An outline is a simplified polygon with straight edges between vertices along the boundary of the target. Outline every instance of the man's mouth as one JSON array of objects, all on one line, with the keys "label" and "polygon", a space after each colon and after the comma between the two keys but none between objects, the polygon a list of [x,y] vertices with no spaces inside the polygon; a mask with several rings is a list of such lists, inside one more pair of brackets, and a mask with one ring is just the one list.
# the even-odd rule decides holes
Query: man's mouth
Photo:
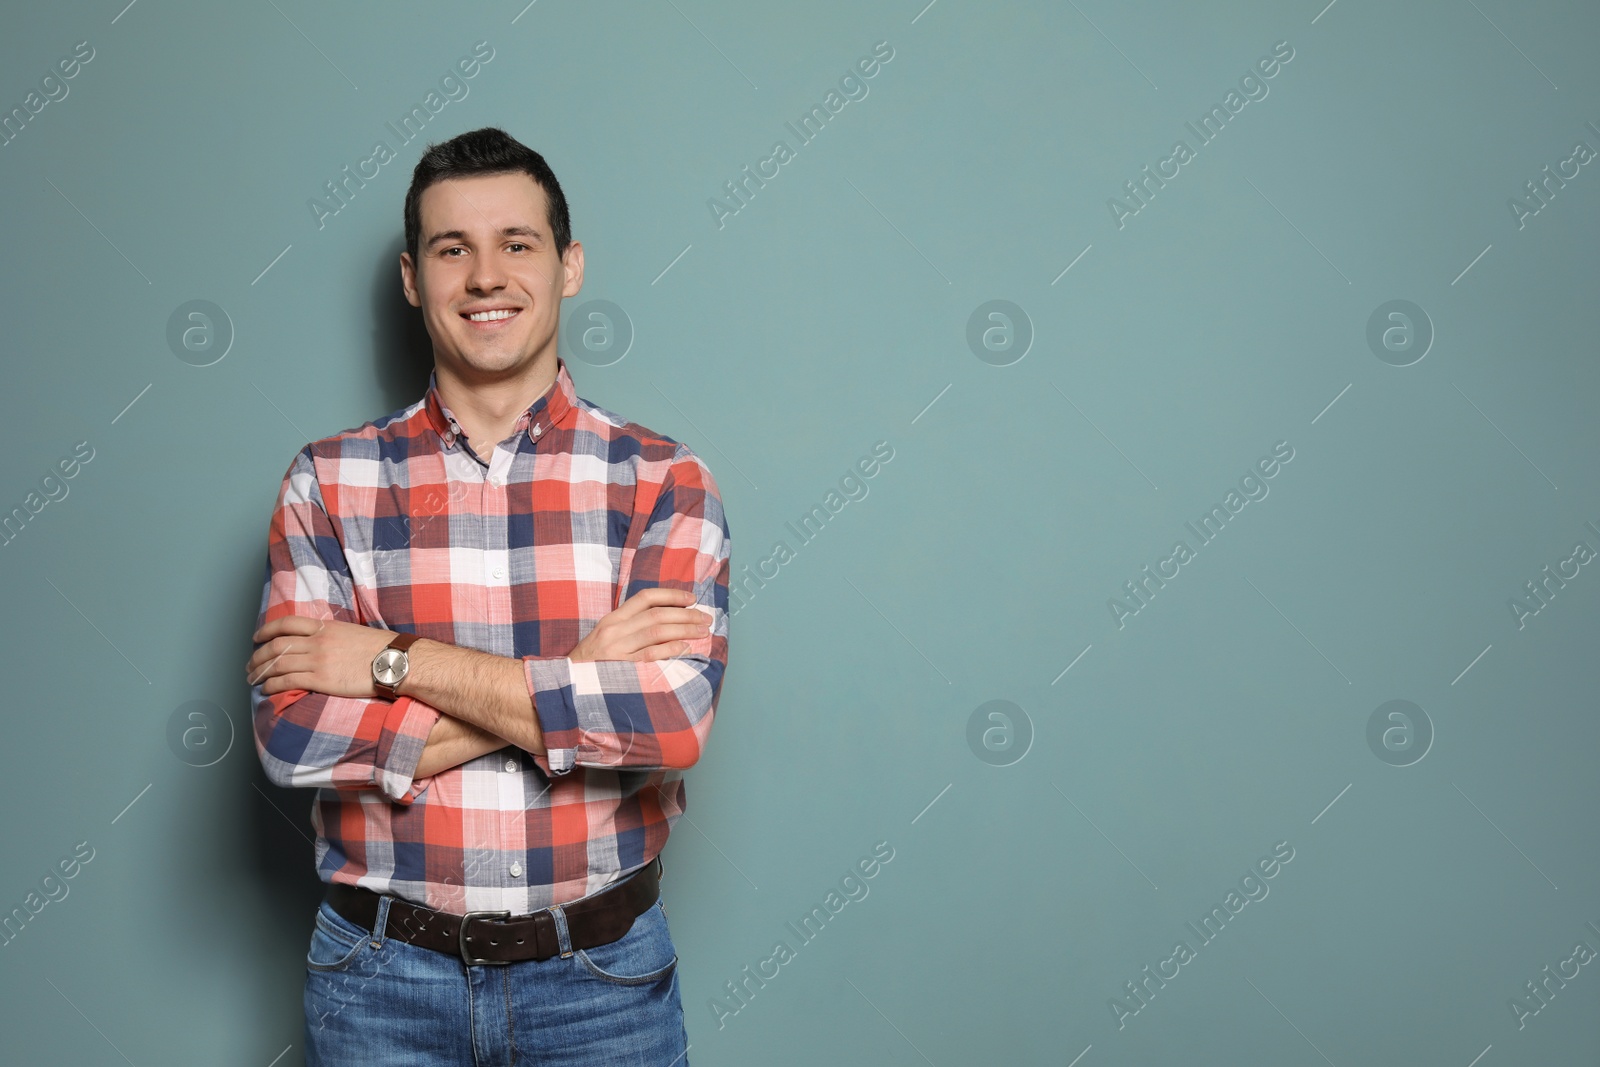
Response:
[{"label": "man's mouth", "polygon": [[495,327],[516,317],[521,311],[517,308],[506,308],[502,309],[491,309],[469,313],[462,313],[462,318],[476,326]]}]

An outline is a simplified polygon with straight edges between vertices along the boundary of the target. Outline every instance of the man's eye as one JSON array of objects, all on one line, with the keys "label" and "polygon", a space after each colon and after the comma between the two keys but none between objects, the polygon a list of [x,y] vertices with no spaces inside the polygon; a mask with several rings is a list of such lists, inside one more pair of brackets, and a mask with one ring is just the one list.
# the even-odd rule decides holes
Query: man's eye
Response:
[{"label": "man's eye", "polygon": [[527,249],[531,246],[518,242],[513,242],[510,247],[514,248]]}]

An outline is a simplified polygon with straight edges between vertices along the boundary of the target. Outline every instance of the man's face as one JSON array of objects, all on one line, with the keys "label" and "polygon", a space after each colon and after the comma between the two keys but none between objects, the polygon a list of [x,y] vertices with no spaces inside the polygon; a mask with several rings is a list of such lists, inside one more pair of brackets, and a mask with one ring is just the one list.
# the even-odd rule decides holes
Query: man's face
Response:
[{"label": "man's face", "polygon": [[401,254],[402,280],[408,301],[422,310],[437,360],[465,378],[497,377],[522,371],[556,346],[561,298],[577,294],[582,283],[583,259],[579,242],[570,242],[565,258],[557,256],[548,221],[545,192],[529,175],[520,172],[440,181],[424,190],[419,200],[420,230],[416,262],[407,251]]}]

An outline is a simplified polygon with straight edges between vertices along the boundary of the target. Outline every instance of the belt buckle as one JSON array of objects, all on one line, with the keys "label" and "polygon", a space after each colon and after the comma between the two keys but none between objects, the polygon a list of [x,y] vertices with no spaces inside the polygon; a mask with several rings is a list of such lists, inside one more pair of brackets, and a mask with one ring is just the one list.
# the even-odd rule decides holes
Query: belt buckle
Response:
[{"label": "belt buckle", "polygon": [[475,917],[509,919],[510,911],[469,911],[462,916],[461,923],[458,933],[458,948],[465,964],[507,965],[512,961],[475,958],[469,952],[466,942],[466,935],[469,922]]}]

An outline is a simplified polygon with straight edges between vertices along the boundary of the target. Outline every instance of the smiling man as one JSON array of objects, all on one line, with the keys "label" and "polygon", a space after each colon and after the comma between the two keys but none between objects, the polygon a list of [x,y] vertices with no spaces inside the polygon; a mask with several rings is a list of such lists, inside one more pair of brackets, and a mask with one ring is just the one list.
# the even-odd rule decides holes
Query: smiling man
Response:
[{"label": "smiling man", "polygon": [[673,943],[658,892],[659,855],[687,802],[682,775],[705,749],[726,667],[731,539],[712,472],[690,448],[578,397],[558,348],[560,301],[582,287],[583,247],[571,239],[567,201],[544,159],[500,130],[486,127],[428,147],[406,196],[401,282],[432,336],[434,367],[425,396],[400,411],[301,448],[284,477],[272,518],[262,604],[248,670],[256,750],[272,783],[315,789],[316,866],[329,891],[314,916],[305,989],[307,1064],[608,1064],[688,1065]]}]

